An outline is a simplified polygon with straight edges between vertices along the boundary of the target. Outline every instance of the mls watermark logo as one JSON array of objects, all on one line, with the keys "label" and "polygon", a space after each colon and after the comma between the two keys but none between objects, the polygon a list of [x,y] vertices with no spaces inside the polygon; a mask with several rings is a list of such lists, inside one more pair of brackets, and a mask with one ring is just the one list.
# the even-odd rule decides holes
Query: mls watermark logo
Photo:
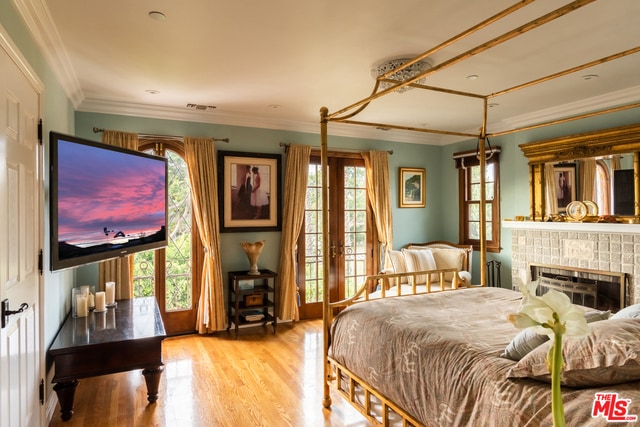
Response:
[{"label": "mls watermark logo", "polygon": [[611,392],[609,393],[596,393],[593,403],[592,412],[592,417],[595,418],[602,415],[608,422],[624,422],[637,421],[639,416],[628,414],[628,408],[631,403],[631,399],[618,398],[618,393]]}]

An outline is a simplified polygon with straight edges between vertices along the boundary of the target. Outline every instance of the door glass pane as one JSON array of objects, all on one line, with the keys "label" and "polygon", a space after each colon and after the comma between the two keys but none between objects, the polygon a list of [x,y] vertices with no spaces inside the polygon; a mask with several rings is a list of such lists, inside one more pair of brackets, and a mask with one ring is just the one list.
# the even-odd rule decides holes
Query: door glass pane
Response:
[{"label": "door glass pane", "polygon": [[[134,253],[133,291],[134,297],[145,297],[155,295],[155,250],[151,250],[149,251]],[[145,153],[150,154],[155,154],[154,150],[146,150]]]},{"label": "door glass pane", "polygon": [[[177,153],[167,150],[166,154],[168,162],[168,245],[166,249],[165,280],[165,312],[191,309],[193,304],[193,298],[191,290],[191,260],[192,236],[190,187],[186,163]],[[155,283],[154,250],[135,254],[134,263],[134,297],[154,295]],[[153,153],[151,149],[147,153]]]},{"label": "door glass pane", "polygon": [[323,290],[322,281],[323,276],[322,249],[322,208],[321,191],[322,177],[321,166],[317,164],[309,164],[309,177],[306,198],[305,227],[305,283],[304,287],[305,291],[305,303],[321,302]]},{"label": "door glass pane", "polygon": [[366,273],[366,180],[364,167],[346,166],[344,170],[344,234],[343,238],[345,298],[354,295],[359,285],[363,283]]},{"label": "door glass pane", "polygon": [[190,191],[190,186],[186,162],[176,153],[168,150],[167,155],[169,167],[169,189],[168,193],[169,219],[169,242],[166,252],[166,288],[165,295],[166,311],[188,309],[192,308],[191,279],[191,270],[192,226],[191,221],[192,215]]},{"label": "door glass pane", "polygon": [[133,289],[134,297],[143,297],[155,295],[155,251],[146,251],[134,254],[134,268]]}]

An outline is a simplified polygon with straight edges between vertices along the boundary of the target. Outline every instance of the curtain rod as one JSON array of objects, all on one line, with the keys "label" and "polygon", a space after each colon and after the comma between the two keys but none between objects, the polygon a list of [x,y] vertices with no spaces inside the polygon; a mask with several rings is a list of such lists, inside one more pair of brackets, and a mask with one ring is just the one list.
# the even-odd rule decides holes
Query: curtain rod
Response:
[{"label": "curtain rod", "polygon": [[[333,149],[332,147],[332,150],[342,152],[348,152],[359,153],[363,151],[364,150],[354,149],[345,148]],[[280,147],[285,147],[285,150],[292,144],[288,143],[280,142]],[[393,150],[385,150],[391,155],[393,155]]]},{"label": "curtain rod", "polygon": [[[139,139],[140,138],[157,138],[176,139],[183,140],[184,137],[180,136],[163,135],[149,134],[138,134]],[[212,138],[213,141],[219,141],[227,143],[229,143],[229,138]],[[96,127],[93,127],[93,132],[96,133],[100,133],[104,132],[105,129]]]}]

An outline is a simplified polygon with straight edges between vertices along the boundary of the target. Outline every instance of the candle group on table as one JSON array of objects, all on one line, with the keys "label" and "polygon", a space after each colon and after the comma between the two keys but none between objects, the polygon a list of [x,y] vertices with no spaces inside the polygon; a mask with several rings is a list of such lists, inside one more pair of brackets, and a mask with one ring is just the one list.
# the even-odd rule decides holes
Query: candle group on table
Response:
[{"label": "candle group on table", "polygon": [[73,317],[87,317],[90,311],[94,310],[98,312],[105,312],[108,307],[116,307],[115,296],[115,282],[106,282],[104,291],[95,292],[95,286],[83,285],[85,286],[76,287],[72,289],[72,311]]}]

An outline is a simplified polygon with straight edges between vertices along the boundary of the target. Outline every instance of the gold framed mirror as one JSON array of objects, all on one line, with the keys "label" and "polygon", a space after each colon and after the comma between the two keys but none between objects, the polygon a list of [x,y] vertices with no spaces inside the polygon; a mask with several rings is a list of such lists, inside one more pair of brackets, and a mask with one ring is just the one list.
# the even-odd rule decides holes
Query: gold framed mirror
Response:
[{"label": "gold framed mirror", "polygon": [[546,191],[545,165],[568,163],[580,160],[589,159],[609,158],[622,155],[632,156],[633,168],[633,212],[631,216],[635,219],[640,218],[640,124],[625,126],[531,142],[519,145],[524,155],[529,160],[530,219],[534,221],[542,221],[549,215],[557,214],[558,212],[547,212]]}]

